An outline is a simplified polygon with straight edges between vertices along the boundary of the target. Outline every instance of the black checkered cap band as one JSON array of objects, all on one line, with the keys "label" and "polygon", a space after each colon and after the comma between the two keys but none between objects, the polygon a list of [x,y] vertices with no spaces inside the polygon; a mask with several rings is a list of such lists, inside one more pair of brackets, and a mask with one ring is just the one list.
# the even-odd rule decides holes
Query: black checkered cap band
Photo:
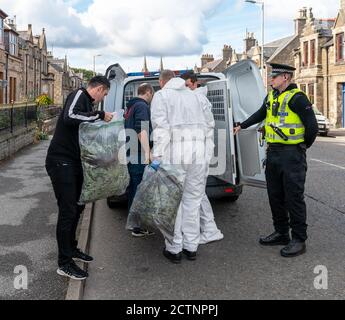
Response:
[{"label": "black checkered cap band", "polygon": [[276,68],[278,69],[272,69],[272,73],[276,74],[287,73],[293,74],[293,71],[291,70],[280,68]]}]

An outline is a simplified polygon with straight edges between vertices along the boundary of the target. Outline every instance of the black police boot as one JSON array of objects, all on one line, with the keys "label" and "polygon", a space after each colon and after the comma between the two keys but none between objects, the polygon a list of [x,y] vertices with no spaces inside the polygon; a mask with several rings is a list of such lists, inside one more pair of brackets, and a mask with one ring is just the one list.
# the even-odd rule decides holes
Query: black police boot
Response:
[{"label": "black police boot", "polygon": [[281,234],[277,232],[274,232],[274,233],[266,237],[260,239],[259,243],[264,246],[272,246],[287,245],[289,244],[291,240],[289,234]]},{"label": "black police boot", "polygon": [[305,253],[306,253],[306,245],[304,241],[296,240],[298,239],[293,239],[289,244],[289,245],[281,250],[281,255],[284,257],[288,258],[292,257],[296,257]]},{"label": "black police boot", "polygon": [[187,259],[191,261],[195,261],[197,257],[197,252],[192,252],[185,249],[184,248],[183,253],[187,258]]},{"label": "black police boot", "polygon": [[175,264],[180,264],[182,259],[182,254],[181,252],[177,254],[174,254],[170,252],[165,249],[164,248],[163,255],[171,262]]}]

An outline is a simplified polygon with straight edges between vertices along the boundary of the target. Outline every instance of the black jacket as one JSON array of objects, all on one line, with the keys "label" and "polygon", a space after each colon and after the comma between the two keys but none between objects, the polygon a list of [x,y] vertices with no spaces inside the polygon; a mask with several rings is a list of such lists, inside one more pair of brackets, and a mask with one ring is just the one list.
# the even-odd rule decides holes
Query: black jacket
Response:
[{"label": "black jacket", "polygon": [[[150,141],[150,148],[154,147],[150,138],[152,132],[152,128],[150,110],[148,103],[144,100],[140,98],[133,98],[128,102],[127,106],[127,110],[124,116],[125,118],[125,127],[127,135],[126,140],[129,144],[131,135],[128,130],[134,130],[138,134],[145,130],[147,131]],[[130,162],[134,164],[138,164],[142,163],[141,156],[143,152],[141,144],[139,140],[136,135],[137,142],[138,144],[137,155],[130,148],[127,152],[127,156]]]},{"label": "black jacket", "polygon": [[[305,143],[307,148],[311,147],[315,140],[318,132],[318,126],[315,114],[313,110],[312,105],[306,95],[302,92],[301,92],[294,95],[289,104],[290,109],[297,114],[300,118],[302,122],[305,127]],[[267,111],[267,104],[266,106],[267,96],[261,108],[248,119],[241,124],[241,128],[245,129],[263,121],[266,119]],[[297,88],[297,84],[292,84],[283,92],[292,90]],[[277,90],[275,94],[280,94]]]},{"label": "black jacket", "polygon": [[84,122],[93,122],[100,119],[104,121],[105,111],[94,111],[93,99],[89,94],[86,89],[82,88],[71,93],[67,98],[62,112],[59,117],[54,135],[48,150],[47,161],[63,161],[68,163],[77,164],[81,164],[79,141],[79,125]]}]

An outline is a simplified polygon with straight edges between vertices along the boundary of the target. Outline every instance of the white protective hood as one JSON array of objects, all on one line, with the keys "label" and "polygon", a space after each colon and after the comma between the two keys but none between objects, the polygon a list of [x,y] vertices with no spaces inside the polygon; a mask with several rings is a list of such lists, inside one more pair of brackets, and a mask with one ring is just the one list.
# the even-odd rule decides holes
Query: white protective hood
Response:
[{"label": "white protective hood", "polygon": [[154,133],[153,135],[155,148],[154,149],[154,156],[160,157],[165,151],[169,143],[174,140],[175,134],[184,130],[204,132],[203,137],[199,137],[203,140],[208,136],[209,130],[212,125],[212,119],[210,119],[210,104],[205,95],[198,94],[187,88],[183,79],[179,78],[173,78],[165,85],[163,89],[159,91],[155,94],[151,104],[151,117]]},{"label": "white protective hood", "polygon": [[188,89],[185,84],[185,81],[183,79],[179,78],[173,78],[165,85],[163,90],[167,89],[180,90],[188,90]]}]

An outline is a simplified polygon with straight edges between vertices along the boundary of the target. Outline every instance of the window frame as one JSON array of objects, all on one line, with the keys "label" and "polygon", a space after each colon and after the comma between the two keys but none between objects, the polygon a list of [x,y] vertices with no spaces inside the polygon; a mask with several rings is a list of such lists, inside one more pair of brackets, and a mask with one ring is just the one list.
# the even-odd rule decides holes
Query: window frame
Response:
[{"label": "window frame", "polygon": [[313,66],[316,64],[316,40],[314,39],[310,41],[310,65]]},{"label": "window frame", "polygon": [[303,44],[303,66],[308,66],[309,64],[309,41],[304,41]]},{"label": "window frame", "polygon": [[11,32],[9,34],[9,53],[13,56],[17,56],[18,50],[18,36]]},{"label": "window frame", "polygon": [[315,83],[309,83],[308,86],[308,95],[309,99],[313,106],[315,102]]},{"label": "window frame", "polygon": [[345,38],[344,36],[344,32],[340,32],[335,35],[336,51],[335,53],[336,63],[344,62],[345,60],[345,49],[344,42]]}]

